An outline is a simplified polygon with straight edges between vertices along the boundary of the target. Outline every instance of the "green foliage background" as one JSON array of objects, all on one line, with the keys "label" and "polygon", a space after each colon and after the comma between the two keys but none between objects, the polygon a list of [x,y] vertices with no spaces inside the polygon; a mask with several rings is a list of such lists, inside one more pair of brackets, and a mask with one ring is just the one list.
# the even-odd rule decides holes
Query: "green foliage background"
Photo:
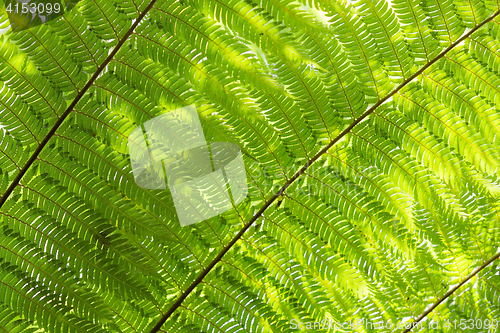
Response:
[{"label": "green foliage background", "polygon": [[[459,282],[467,282],[426,316],[433,320],[498,319],[500,307],[499,261],[494,261],[468,280],[467,276],[499,251],[500,79],[500,4],[492,0],[350,0],[157,0],[82,0],[64,16],[31,29],[12,34],[4,7],[0,21],[0,181],[0,332],[148,332],[254,215],[256,220],[165,322],[162,332],[292,332],[290,321],[355,320],[396,323],[415,319]],[[188,227],[180,228],[170,193],[136,187],[129,161],[127,138],[132,130],[147,120],[180,107],[195,104],[207,141],[233,142],[243,149],[250,191],[246,200],[226,213]],[[459,332],[492,332],[496,329],[464,328]],[[276,192],[287,186],[282,203],[277,205]],[[366,325],[352,332],[380,332]],[[440,327],[441,332],[457,332],[455,328]],[[294,175],[305,165],[310,166],[295,179]]]}]

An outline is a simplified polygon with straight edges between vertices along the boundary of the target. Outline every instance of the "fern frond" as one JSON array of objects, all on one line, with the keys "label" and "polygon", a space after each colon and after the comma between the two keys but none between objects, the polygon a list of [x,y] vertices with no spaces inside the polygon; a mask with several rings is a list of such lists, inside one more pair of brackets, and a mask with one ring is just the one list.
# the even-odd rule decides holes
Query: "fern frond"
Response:
[{"label": "fern frond", "polygon": [[[500,3],[495,0],[350,1],[338,0],[74,0],[64,2],[69,11],[29,29],[11,31],[7,8],[1,7],[0,31],[0,330],[15,332],[269,332],[320,331],[313,323],[338,324],[363,321],[351,331],[376,332],[371,325],[392,322],[420,323],[426,318],[440,321],[472,318],[483,321],[498,318],[498,248],[500,224],[500,47]],[[183,228],[174,201],[177,194],[191,200],[191,194],[170,188],[150,189],[136,185],[129,147],[137,147],[149,152],[132,133],[146,122],[186,106],[196,110],[206,143],[227,142],[240,147],[241,155],[231,150],[226,159],[242,156],[249,193],[225,212]],[[197,158],[166,167],[183,171],[186,165],[200,171]],[[220,185],[206,186],[206,197],[213,198]],[[191,132],[179,133],[178,140],[189,144]],[[179,124],[160,128],[165,133],[174,133]]]}]

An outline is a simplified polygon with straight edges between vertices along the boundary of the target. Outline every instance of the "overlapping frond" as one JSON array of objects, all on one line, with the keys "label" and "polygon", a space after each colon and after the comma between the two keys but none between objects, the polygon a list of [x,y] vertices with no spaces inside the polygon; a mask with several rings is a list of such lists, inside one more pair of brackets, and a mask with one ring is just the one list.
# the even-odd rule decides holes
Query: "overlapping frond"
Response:
[{"label": "overlapping frond", "polygon": [[[424,0],[420,1],[165,0],[81,0],[73,9],[53,21],[15,33],[8,29],[8,16],[2,7],[0,46],[0,190],[0,332],[156,332],[160,323],[164,332],[287,332],[316,330],[318,326],[357,322],[351,332],[375,332],[377,325],[415,321],[432,303],[447,295],[428,317],[437,321],[475,319],[475,323],[498,320],[498,261],[494,261],[449,296],[447,292],[498,251],[500,224],[500,8],[498,1]],[[148,189],[136,185],[128,147],[141,145],[129,135],[146,122],[175,109],[195,105],[207,142],[230,142],[240,147],[247,174],[248,196],[223,214],[181,228],[171,189]],[[484,332],[495,332],[491,324]]]}]

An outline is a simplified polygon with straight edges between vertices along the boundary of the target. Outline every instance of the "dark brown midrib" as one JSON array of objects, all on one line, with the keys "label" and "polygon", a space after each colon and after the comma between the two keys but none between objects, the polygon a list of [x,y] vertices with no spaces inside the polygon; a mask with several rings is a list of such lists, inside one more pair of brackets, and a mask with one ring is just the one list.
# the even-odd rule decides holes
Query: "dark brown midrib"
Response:
[{"label": "dark brown midrib", "polygon": [[[205,269],[200,274],[196,279],[177,300],[173,303],[169,309],[159,320],[149,333],[154,333],[158,332],[166,321],[203,279],[250,227],[264,212],[289,186],[307,170],[309,166],[315,162],[342,138],[346,135],[357,125],[375,111],[377,107],[384,103],[401,89],[439,60],[451,50],[473,34],[475,32],[500,14],[500,9],[494,14],[472,29],[452,44],[410,77],[403,82],[386,96],[380,100],[351,124],[311,159],[293,176],[286,182],[276,194],[274,194],[244,226],[238,233],[221,251]],[[488,264],[494,261],[494,259],[487,262]],[[487,264],[480,267],[482,270]]]},{"label": "dark brown midrib", "polygon": [[153,0],[138,17],[127,32],[121,39],[105,60],[99,67],[76,97],[61,116],[55,123],[44,138],[39,144],[29,159],[14,179],[0,200],[0,209],[19,183],[22,178],[35,161],[41,152],[65,120],[73,110],[76,105],[81,99],[109,63],[124,44],[144,17],[151,9],[158,0]]},{"label": "dark brown midrib", "polygon": [[411,323],[411,328],[406,329],[401,333],[406,333],[411,331],[415,327],[431,312],[440,304],[453,294],[457,290],[475,276],[482,270],[500,257],[500,252],[494,255],[471,273],[459,283],[438,300],[425,311],[416,319]]}]

